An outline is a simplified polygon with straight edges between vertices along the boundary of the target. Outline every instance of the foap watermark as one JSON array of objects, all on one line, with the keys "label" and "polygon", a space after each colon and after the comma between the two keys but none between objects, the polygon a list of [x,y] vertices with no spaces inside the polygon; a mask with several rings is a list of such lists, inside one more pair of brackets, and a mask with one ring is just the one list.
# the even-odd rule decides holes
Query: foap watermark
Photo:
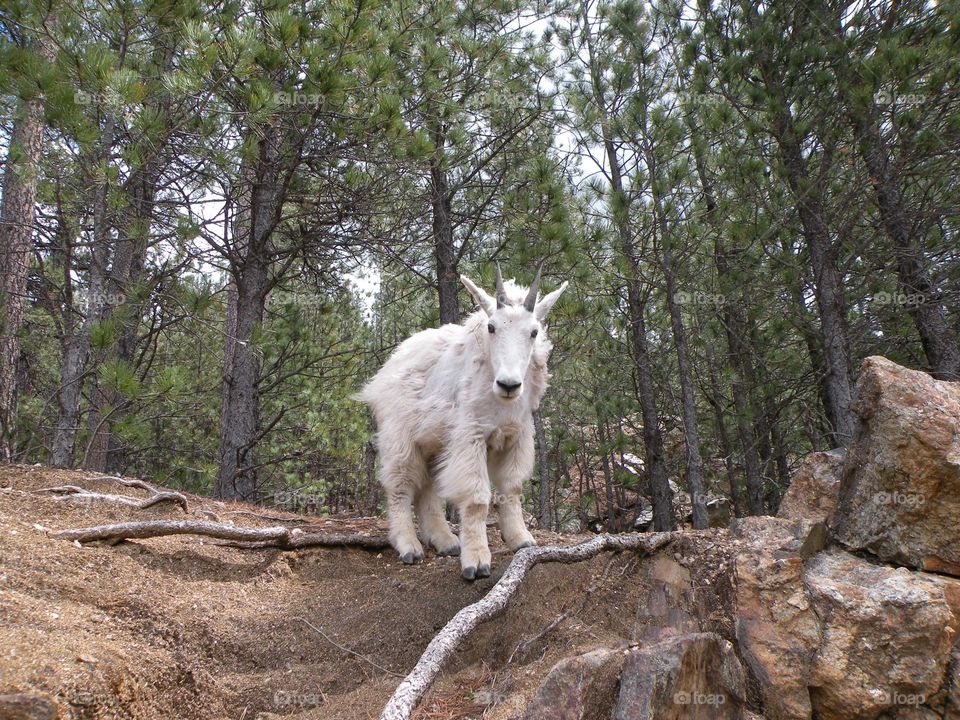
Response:
[{"label": "foap watermark", "polygon": [[895,292],[893,293],[882,291],[873,295],[872,301],[879,305],[914,306],[922,305],[925,301],[925,295],[918,293],[911,293]]},{"label": "foap watermark", "polygon": [[68,690],[61,690],[55,693],[55,697],[74,707],[97,707],[104,710],[108,709],[118,709],[122,707],[120,699],[114,695],[106,693],[70,689]]},{"label": "foap watermark", "polygon": [[926,695],[919,693],[906,693],[897,691],[881,690],[873,693],[880,704],[891,706],[917,706],[926,704]]},{"label": "foap watermark", "polygon": [[721,694],[701,693],[694,691],[681,691],[674,693],[673,698],[674,703],[680,705],[699,705],[716,706],[723,705],[726,701],[725,695]]},{"label": "foap watermark", "polygon": [[900,506],[908,508],[919,508],[925,504],[925,498],[922,494],[893,491],[894,492],[876,492],[873,497],[875,504],[883,506]]},{"label": "foap watermark", "polygon": [[266,303],[267,307],[276,306],[284,306],[289,305],[305,309],[315,309],[324,306],[324,298],[316,295],[311,295],[286,291],[275,291],[268,296]]},{"label": "foap watermark", "polygon": [[74,102],[79,105],[85,106],[94,105],[104,105],[115,108],[125,105],[124,100],[121,94],[113,88],[107,88],[98,92],[91,92],[80,90],[75,91],[74,96]]},{"label": "foap watermark", "polygon": [[322,692],[318,691],[310,692],[305,692],[290,690],[276,690],[273,694],[273,703],[275,707],[282,708],[302,708],[315,707],[321,705],[325,702],[325,698]]},{"label": "foap watermark", "polygon": [[686,291],[676,291],[673,296],[674,302],[681,305],[709,305],[718,306],[723,304],[727,301],[724,295],[716,293],[710,293],[699,291],[692,292]]},{"label": "foap watermark", "polygon": [[88,308],[95,307],[113,307],[121,305],[126,302],[126,297],[123,293],[115,292],[91,292],[87,290],[77,290],[75,294],[76,299],[82,303]]},{"label": "foap watermark", "polygon": [[901,94],[896,94],[889,91],[881,90],[874,93],[873,100],[876,105],[883,106],[903,106],[923,104],[927,100],[926,96],[917,93]]},{"label": "foap watermark", "polygon": [[677,100],[683,105],[691,107],[709,107],[724,104],[725,101],[719,98],[705,94],[691,93],[677,93]]},{"label": "foap watermark", "polygon": [[322,97],[319,93],[287,92],[278,91],[273,94],[273,100],[275,104],[283,106],[294,107],[317,108],[321,105]]}]

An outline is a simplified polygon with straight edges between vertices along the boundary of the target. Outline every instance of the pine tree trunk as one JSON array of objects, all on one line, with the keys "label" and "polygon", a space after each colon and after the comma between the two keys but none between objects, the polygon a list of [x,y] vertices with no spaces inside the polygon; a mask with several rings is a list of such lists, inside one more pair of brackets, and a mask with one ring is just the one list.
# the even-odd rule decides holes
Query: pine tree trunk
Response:
[{"label": "pine tree trunk", "polygon": [[538,470],[538,501],[537,505],[539,525],[541,529],[550,529],[552,516],[551,507],[549,460],[541,412],[538,410],[533,412]]},{"label": "pine tree trunk", "polygon": [[601,465],[604,478],[604,488],[607,520],[606,527],[606,532],[620,532],[617,519],[610,459],[609,438],[609,432],[604,418],[598,418],[598,429],[601,452]]},{"label": "pine tree trunk", "polygon": [[925,266],[921,242],[915,241],[903,199],[903,193],[891,167],[890,154],[881,134],[875,106],[872,102],[867,110],[859,111],[850,106],[850,120],[859,142],[860,153],[870,173],[882,224],[886,232],[893,242],[895,262],[901,288],[907,299],[907,310],[917,329],[931,370],[935,377],[948,380],[960,380],[960,339],[955,328],[949,324],[940,293],[931,282]]},{"label": "pine tree trunk", "polygon": [[[10,460],[15,453],[14,434],[17,416],[17,367],[21,353],[20,334],[26,309],[27,278],[35,214],[37,180],[43,145],[44,117],[44,97],[38,96],[21,102],[12,130],[3,180],[2,203],[0,210],[0,459]],[[53,62],[54,50],[49,34],[55,23],[53,17],[46,17],[35,49],[46,62]]]},{"label": "pine tree trunk", "polygon": [[[448,176],[440,158],[434,155],[430,162],[432,225],[436,264],[440,319],[441,324],[459,323],[458,292],[459,287],[451,210],[451,201]],[[437,153],[442,149],[445,139],[440,129],[433,129],[432,134]]]},{"label": "pine tree trunk", "polygon": [[[71,324],[70,334],[63,339],[63,357],[59,387],[57,392],[58,408],[58,418],[51,450],[51,464],[57,467],[71,467],[74,463],[75,444],[80,421],[80,403],[90,352],[90,332],[98,317],[98,306],[104,295],[105,268],[108,260],[109,248],[102,236],[94,241],[95,245],[92,254],[86,312],[87,316],[81,324]],[[105,213],[106,187],[98,190],[95,204],[100,210],[95,210],[95,222],[106,222]],[[100,234],[95,231],[95,237]]]},{"label": "pine tree trunk", "polygon": [[593,93],[599,111],[604,149],[610,169],[610,181],[613,198],[611,203],[614,228],[617,234],[621,251],[628,267],[627,288],[631,344],[636,375],[636,380],[642,415],[646,470],[654,516],[654,528],[659,531],[668,531],[676,527],[672,503],[673,496],[667,473],[652,367],[646,335],[645,312],[646,301],[640,290],[641,275],[629,219],[629,203],[624,191],[620,163],[613,137],[606,106],[601,90],[602,79],[594,63],[595,55],[589,30],[590,18],[587,3],[583,3],[582,12],[589,54],[589,67]]},{"label": "pine tree trunk", "polygon": [[717,377],[713,361],[708,359],[709,376],[711,384],[711,392],[713,397],[708,398],[713,409],[716,424],[719,443],[724,456],[724,460],[733,512],[735,517],[743,517],[743,506],[740,495],[740,485],[734,459],[734,451],[727,425],[725,409],[720,403],[720,384]]},{"label": "pine tree trunk", "polygon": [[[135,300],[136,286],[142,279],[159,178],[159,162],[155,157],[143,168],[135,171],[128,181],[128,202],[121,215],[108,281],[110,302],[104,307],[103,319],[115,317],[121,320],[120,334],[117,344],[105,350],[99,361],[116,360],[133,365],[141,306]],[[116,393],[98,385],[91,397],[89,425],[91,436],[90,448],[85,465],[89,470],[120,472],[123,462],[123,449],[117,443],[112,433],[112,424],[124,414],[117,405],[125,400]],[[112,409],[113,415],[108,417],[108,407]]]},{"label": "pine tree trunk", "polygon": [[[666,295],[678,365],[682,404],[682,414],[685,443],[686,482],[691,498],[693,527],[699,529],[707,528],[709,524],[705,506],[705,497],[702,480],[702,462],[700,456],[700,446],[694,387],[693,374],[689,358],[689,349],[679,303],[676,298],[677,290],[671,255],[665,246],[662,251],[662,265],[666,283]],[[669,241],[665,238],[661,238],[664,245]]]},{"label": "pine tree trunk", "polygon": [[689,357],[689,349],[678,296],[674,259],[670,246],[671,239],[667,220],[663,207],[663,199],[656,189],[658,184],[658,165],[652,152],[646,147],[645,162],[650,174],[653,191],[653,206],[656,224],[660,233],[660,262],[665,281],[666,299],[677,358],[681,393],[681,402],[685,444],[685,464],[687,488],[691,498],[693,527],[699,529],[707,528],[709,524],[706,512],[702,478],[702,467],[693,375]]},{"label": "pine tree trunk", "polygon": [[628,302],[630,310],[632,343],[636,373],[636,379],[641,408],[647,477],[654,516],[654,530],[667,531],[677,528],[673,508],[673,493],[670,486],[666,467],[662,433],[660,429],[656,395],[646,333],[643,302],[633,280],[628,291]]},{"label": "pine tree trunk", "polygon": [[794,196],[803,234],[810,257],[814,283],[814,292],[820,316],[824,363],[826,372],[825,382],[830,402],[831,437],[834,446],[846,446],[852,439],[855,429],[855,419],[851,410],[852,394],[849,342],[842,277],[837,265],[836,250],[831,240],[824,210],[815,181],[810,176],[789,108],[782,104],[775,117],[774,130],[786,171],[788,183]]},{"label": "pine tree trunk", "polygon": [[[722,232],[716,221],[716,200],[699,144],[694,143],[695,163],[703,192],[706,208],[706,219],[714,235],[714,261],[721,287],[724,291],[719,307],[720,318],[725,331],[728,361],[733,371],[731,386],[735,413],[735,425],[741,450],[747,493],[747,507],[750,515],[763,515],[763,491],[755,440],[750,424],[749,380],[750,376],[750,360],[746,343],[746,323],[738,309],[737,301],[726,294],[734,288],[736,282],[732,275],[727,252],[724,246]],[[734,511],[740,517],[740,511],[737,498],[734,494]],[[696,127],[691,123],[692,130],[696,133]]]},{"label": "pine tree trunk", "polygon": [[112,142],[114,123],[108,118],[103,129],[99,159],[102,166],[96,180],[93,204],[93,234],[86,297],[85,318],[81,324],[71,323],[65,326],[65,336],[62,341],[64,351],[59,388],[57,392],[58,406],[58,418],[51,449],[51,464],[57,467],[71,467],[74,463],[75,444],[80,420],[80,402],[90,354],[90,337],[93,326],[101,320],[107,293],[107,270],[110,259],[110,229],[108,213],[108,186],[105,171]]},{"label": "pine tree trunk", "polygon": [[284,192],[280,176],[280,153],[284,138],[277,120],[263,129],[256,165],[244,174],[247,185],[243,194],[246,200],[234,225],[234,243],[236,256],[231,263],[234,279],[233,291],[229,293],[225,344],[223,388],[217,474],[213,496],[223,499],[257,502],[259,498],[256,455],[256,446],[259,441],[259,406],[260,350],[254,342],[256,332],[262,322],[269,285],[270,254],[269,249],[272,234],[280,218]]}]

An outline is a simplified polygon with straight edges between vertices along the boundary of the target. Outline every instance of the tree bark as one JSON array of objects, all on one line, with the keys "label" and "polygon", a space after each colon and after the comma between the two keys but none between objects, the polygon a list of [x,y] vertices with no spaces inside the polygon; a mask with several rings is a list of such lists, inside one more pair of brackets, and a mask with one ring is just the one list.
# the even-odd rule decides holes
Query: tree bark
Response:
[{"label": "tree bark", "polygon": [[[756,443],[750,422],[751,411],[749,397],[750,359],[745,341],[746,325],[735,299],[727,294],[735,287],[736,281],[732,276],[728,254],[724,244],[721,230],[716,222],[716,199],[699,146],[694,143],[695,163],[704,196],[706,208],[706,219],[714,235],[714,261],[721,287],[723,291],[719,306],[720,319],[725,331],[728,361],[733,371],[731,386],[735,413],[735,425],[741,450],[747,491],[747,504],[750,515],[763,515],[763,485],[757,457]],[[739,517],[738,500],[734,497],[735,511]]]},{"label": "tree bark", "polygon": [[540,410],[533,411],[538,469],[538,501],[537,505],[539,525],[541,529],[550,529],[552,516],[551,505],[551,495],[549,465],[549,460],[542,418]]},{"label": "tree bark", "polygon": [[725,468],[728,480],[729,490],[734,516],[743,517],[743,506],[734,457],[734,451],[727,425],[724,405],[720,402],[721,398],[720,385],[712,358],[708,358],[709,377],[711,385],[711,395],[708,399],[713,409],[716,424],[719,443],[724,456]]},{"label": "tree bark", "polygon": [[669,241],[666,237],[662,237],[662,266],[666,284],[666,295],[678,365],[681,393],[685,446],[686,483],[691,497],[693,527],[700,529],[707,528],[709,524],[706,509],[702,478],[702,462],[700,456],[700,445],[694,388],[693,373],[689,358],[689,349],[679,303],[676,299],[677,287],[671,254],[666,246]]},{"label": "tree bark", "polygon": [[903,293],[907,296],[907,311],[916,327],[932,373],[937,378],[948,380],[960,380],[960,340],[955,329],[948,321],[941,294],[931,281],[925,265],[921,238],[915,241],[906,209],[902,190],[893,171],[890,152],[882,136],[876,107],[872,100],[866,109],[858,109],[851,100],[848,106],[849,119],[857,138],[860,154],[869,170],[882,225],[893,243],[896,268]]},{"label": "tree bark", "polygon": [[[159,158],[153,157],[144,167],[134,171],[127,183],[127,206],[122,210],[107,284],[110,302],[104,307],[103,320],[114,316],[120,320],[121,326],[118,343],[104,352],[103,360],[112,359],[133,365],[141,306],[135,298],[137,287],[143,276],[160,172]],[[116,412],[116,405],[124,400],[116,393],[97,384],[91,398],[89,425],[91,437],[85,468],[100,472],[109,471],[118,472],[123,462],[123,450],[116,442],[112,432],[112,424],[123,414]],[[113,419],[107,418],[108,407],[114,409]]]},{"label": "tree bark", "polygon": [[601,465],[604,478],[604,487],[606,510],[606,532],[619,532],[620,530],[617,518],[610,459],[609,434],[605,418],[598,418],[598,427],[601,455]]},{"label": "tree bark", "polygon": [[459,280],[457,270],[456,250],[454,245],[452,215],[452,202],[447,171],[442,162],[442,155],[445,137],[440,128],[433,128],[431,132],[436,151],[430,161],[432,225],[436,265],[440,320],[441,324],[458,323],[460,318],[458,304]]},{"label": "tree bark", "polygon": [[96,184],[93,202],[93,231],[84,320],[78,327],[75,322],[65,323],[62,344],[64,351],[59,388],[57,392],[58,418],[51,449],[51,464],[57,467],[70,467],[74,461],[74,447],[80,419],[80,401],[90,353],[90,336],[93,326],[100,321],[106,298],[106,282],[110,253],[110,230],[108,212],[108,187],[105,170],[108,163],[114,127],[113,119],[107,118],[103,128],[99,158],[101,166],[99,175],[95,179]]},{"label": "tree bark", "polygon": [[280,174],[280,156],[284,135],[277,119],[264,129],[259,144],[256,165],[244,176],[249,185],[243,192],[246,201],[234,223],[234,256],[230,262],[234,280],[228,298],[220,436],[218,452],[218,471],[213,494],[216,498],[257,502],[259,494],[255,449],[258,442],[259,414],[260,349],[256,344],[256,333],[262,321],[269,287],[270,245],[271,236],[280,218],[285,191]]},{"label": "tree bark", "polygon": [[795,134],[790,110],[784,106],[779,111],[775,123],[779,146],[787,171],[788,182],[794,195],[814,275],[814,291],[820,316],[826,374],[826,385],[830,400],[832,434],[834,446],[846,446],[852,439],[855,429],[855,420],[851,410],[852,388],[848,331],[842,277],[837,265],[836,248],[831,241],[823,207],[814,183],[809,174],[799,141]]},{"label": "tree bark", "polygon": [[582,11],[589,55],[589,67],[594,98],[599,111],[604,149],[610,168],[610,185],[614,199],[611,203],[613,224],[628,271],[627,284],[628,317],[638,393],[642,412],[646,470],[654,516],[654,528],[659,531],[673,530],[676,526],[672,503],[673,494],[668,481],[652,366],[646,336],[645,313],[646,300],[640,290],[641,274],[629,218],[629,201],[624,191],[620,163],[612,133],[605,101],[602,92],[602,79],[594,61],[595,56],[591,37],[589,11],[584,3]]},{"label": "tree bark", "polygon": [[702,466],[692,367],[689,358],[689,349],[680,306],[677,297],[678,292],[673,255],[670,247],[671,235],[669,226],[663,207],[663,199],[657,189],[659,177],[657,160],[648,144],[644,142],[645,160],[651,179],[655,223],[660,233],[660,262],[665,281],[666,299],[677,358],[681,393],[682,415],[685,444],[685,463],[687,487],[691,498],[693,527],[700,529],[707,528],[709,524],[706,509],[702,478]]},{"label": "tree bark", "polygon": [[[856,426],[856,420],[851,409],[852,389],[850,350],[842,276],[837,263],[838,248],[831,238],[818,181],[810,173],[803,147],[803,138],[797,132],[791,108],[791,101],[784,90],[782,69],[770,55],[769,47],[761,44],[756,51],[758,67],[772,106],[772,134],[776,142],[800,221],[802,234],[810,257],[815,297],[820,317],[826,387],[829,399],[830,434],[834,446],[846,446],[852,439]],[[748,21],[754,28],[762,21],[757,8],[750,5]]]},{"label": "tree bark", "polygon": [[[27,279],[36,208],[35,204],[38,174],[43,145],[44,117],[44,96],[38,95],[21,101],[11,135],[3,181],[3,197],[0,209],[0,459],[9,460],[15,455],[14,434],[17,416],[17,369],[21,352],[20,336],[27,300]],[[48,64],[54,61],[54,49],[49,33],[56,23],[51,15],[43,20],[43,28],[35,43],[35,50]]]}]

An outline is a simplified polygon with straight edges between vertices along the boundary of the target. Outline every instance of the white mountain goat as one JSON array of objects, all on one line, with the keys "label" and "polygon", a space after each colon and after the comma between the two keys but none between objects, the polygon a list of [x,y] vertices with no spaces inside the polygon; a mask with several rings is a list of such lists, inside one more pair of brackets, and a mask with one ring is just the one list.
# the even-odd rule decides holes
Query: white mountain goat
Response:
[{"label": "white mountain goat", "polygon": [[[460,555],[463,578],[489,577],[491,558],[485,526],[493,483],[502,539],[513,551],[536,543],[522,521],[521,488],[534,466],[534,435],[532,411],[538,408],[549,381],[547,362],[552,346],[546,335],[543,321],[568,284],[539,299],[540,270],[529,290],[502,279],[498,266],[496,297],[492,297],[464,276],[460,279],[480,308],[461,325],[451,324],[418,332],[402,343],[356,398],[372,407],[378,429],[376,441],[381,458],[380,482],[386,490],[391,543],[406,565],[422,561],[423,548],[414,528],[412,510],[415,504],[423,539],[441,554]],[[445,521],[442,498],[451,501],[458,509],[461,525],[459,541]]]}]

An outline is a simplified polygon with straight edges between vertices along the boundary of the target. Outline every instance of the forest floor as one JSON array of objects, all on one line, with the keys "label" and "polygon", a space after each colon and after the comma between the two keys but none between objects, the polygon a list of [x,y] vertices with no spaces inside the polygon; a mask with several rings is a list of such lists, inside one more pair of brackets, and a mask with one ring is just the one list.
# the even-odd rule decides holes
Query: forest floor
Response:
[{"label": "forest floor", "polygon": [[[88,473],[29,466],[1,466],[0,471],[0,695],[25,694],[49,700],[60,718],[321,718],[325,720],[377,718],[402,676],[411,670],[429,641],[459,609],[483,597],[513,557],[491,527],[494,576],[470,584],[460,578],[458,559],[429,556],[421,566],[403,566],[392,551],[322,548],[289,551],[229,547],[208,538],[181,536],[83,546],[50,536],[56,530],[132,520],[163,519],[212,519],[255,528],[287,524],[309,531],[346,531],[385,536],[385,521],[378,518],[303,517],[190,496],[189,515],[167,503],[144,510],[58,499],[39,490],[68,483],[99,492],[145,497],[149,494]],[[506,613],[480,626],[467,640],[414,716],[420,720],[519,719],[551,667],[564,657],[600,647],[629,646],[666,627],[690,624],[731,637],[730,587],[722,578],[736,546],[724,530],[690,533],[652,558],[606,553],[586,563],[536,566]],[[540,544],[571,544],[586,538],[535,532]],[[515,652],[519,643],[533,638],[566,611],[570,616],[522,652]]]}]

